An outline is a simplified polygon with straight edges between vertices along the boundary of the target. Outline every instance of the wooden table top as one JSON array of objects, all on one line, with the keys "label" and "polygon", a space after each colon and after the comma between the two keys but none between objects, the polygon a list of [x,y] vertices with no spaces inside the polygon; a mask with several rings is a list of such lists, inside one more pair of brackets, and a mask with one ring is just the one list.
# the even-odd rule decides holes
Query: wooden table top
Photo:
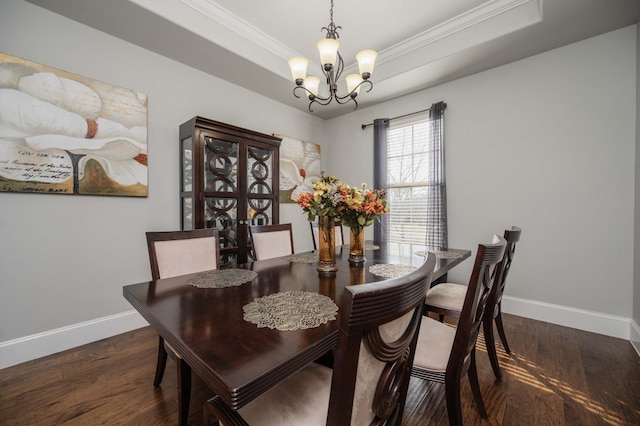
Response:
[{"label": "wooden table top", "polygon": [[[415,254],[425,247],[390,243],[369,243],[381,247],[375,250],[365,250],[367,261],[363,267],[350,267],[348,263],[348,248],[336,246],[336,256],[339,269],[333,276],[324,276],[317,272],[315,263],[292,262],[278,258],[253,262],[235,267],[255,271],[258,277],[242,285],[224,288],[198,288],[186,283],[195,274],[124,286],[123,295],[135,308],[180,355],[196,374],[233,409],[238,409],[298,370],[321,356],[336,345],[338,320],[332,320],[318,327],[293,331],[279,331],[275,329],[261,328],[243,319],[243,306],[261,297],[275,293],[295,290],[321,293],[333,299],[338,306],[345,286],[385,280],[369,272],[369,266],[376,264],[407,264],[419,267],[426,258]],[[461,257],[438,259],[432,280],[436,279],[470,256],[471,251],[448,249]]]}]

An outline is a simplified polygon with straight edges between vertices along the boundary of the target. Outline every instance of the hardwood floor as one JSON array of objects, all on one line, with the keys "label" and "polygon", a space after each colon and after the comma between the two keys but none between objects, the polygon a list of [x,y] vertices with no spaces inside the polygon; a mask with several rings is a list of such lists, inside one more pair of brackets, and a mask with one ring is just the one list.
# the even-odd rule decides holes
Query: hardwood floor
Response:
[{"label": "hardwood floor", "polygon": [[[463,409],[466,425],[640,425],[640,358],[628,341],[576,330],[505,314],[505,328],[513,354],[509,357],[498,349],[504,378],[496,382],[480,338],[477,358],[480,384],[490,419],[484,420],[477,416],[467,378],[463,380],[462,391]],[[175,365],[169,360],[162,386],[155,389],[152,384],[155,364],[157,336],[152,328],[147,327],[60,353],[0,370],[0,425],[177,425],[177,411]],[[448,425],[442,385],[411,379],[403,426]],[[212,395],[200,380],[194,377],[189,424],[201,425],[201,406]]]}]

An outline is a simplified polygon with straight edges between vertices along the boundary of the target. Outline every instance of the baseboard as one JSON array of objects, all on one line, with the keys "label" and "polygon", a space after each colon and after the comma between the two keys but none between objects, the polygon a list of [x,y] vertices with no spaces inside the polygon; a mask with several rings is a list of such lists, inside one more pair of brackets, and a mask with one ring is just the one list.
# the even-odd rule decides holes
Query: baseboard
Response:
[{"label": "baseboard", "polygon": [[0,343],[0,369],[19,364],[28,361],[106,338],[142,327],[148,324],[136,310],[130,311],[72,325]]},{"label": "baseboard", "polygon": [[504,296],[502,302],[502,311],[511,314],[555,324],[623,339],[630,340],[631,332],[631,319],[623,317],[569,307],[513,297]]},{"label": "baseboard", "polygon": [[639,356],[640,356],[640,325],[634,320],[631,321],[630,334],[631,334],[630,339],[632,344]]}]

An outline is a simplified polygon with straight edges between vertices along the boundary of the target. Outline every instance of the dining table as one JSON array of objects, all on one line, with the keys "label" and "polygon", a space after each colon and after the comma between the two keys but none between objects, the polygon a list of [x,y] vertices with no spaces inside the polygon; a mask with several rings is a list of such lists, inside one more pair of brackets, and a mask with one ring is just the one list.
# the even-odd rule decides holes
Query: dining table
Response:
[{"label": "dining table", "polygon": [[[328,353],[337,345],[340,299],[345,287],[379,281],[410,272],[424,262],[427,251],[424,246],[385,242],[366,241],[365,246],[365,263],[358,266],[350,266],[348,245],[335,247],[338,271],[329,274],[317,272],[317,252],[308,252],[251,262],[229,268],[186,275],[123,286],[123,295],[168,344],[181,356],[181,361],[232,409],[239,409],[308,364]],[[471,255],[471,250],[449,249],[436,252],[437,263],[430,280],[435,281]],[[280,317],[278,313],[288,309],[300,309]]]}]

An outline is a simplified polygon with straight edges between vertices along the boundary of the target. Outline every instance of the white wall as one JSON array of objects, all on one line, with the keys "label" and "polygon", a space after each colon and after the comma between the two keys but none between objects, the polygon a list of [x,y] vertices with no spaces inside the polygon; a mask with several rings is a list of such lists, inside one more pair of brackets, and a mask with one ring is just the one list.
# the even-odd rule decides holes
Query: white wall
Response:
[{"label": "white wall", "polygon": [[[0,193],[0,368],[24,359],[23,355],[35,357],[110,335],[141,324],[138,316],[126,314],[133,309],[122,296],[122,286],[151,279],[144,231],[179,229],[178,126],[196,114],[265,133],[279,133],[322,144],[324,140],[323,121],[165,58],[22,1],[3,1],[0,7],[0,51],[108,83],[142,92],[148,95],[148,131],[149,197],[139,198]],[[293,221],[300,239],[296,244],[302,248],[311,242],[306,219],[291,205],[282,209],[281,222]]]},{"label": "white wall", "polygon": [[[392,117],[424,109],[441,99],[447,103],[445,126],[448,210],[450,247],[469,248],[512,225],[519,225],[523,230],[506,291],[505,311],[607,334],[629,338],[629,327],[632,314],[634,227],[634,179],[636,111],[636,25],[494,69],[331,120],[327,126],[330,161],[339,177],[350,182],[365,178],[372,183],[372,127],[363,131],[360,126],[377,118]],[[473,262],[468,261],[450,273],[450,280],[467,281]]]}]

